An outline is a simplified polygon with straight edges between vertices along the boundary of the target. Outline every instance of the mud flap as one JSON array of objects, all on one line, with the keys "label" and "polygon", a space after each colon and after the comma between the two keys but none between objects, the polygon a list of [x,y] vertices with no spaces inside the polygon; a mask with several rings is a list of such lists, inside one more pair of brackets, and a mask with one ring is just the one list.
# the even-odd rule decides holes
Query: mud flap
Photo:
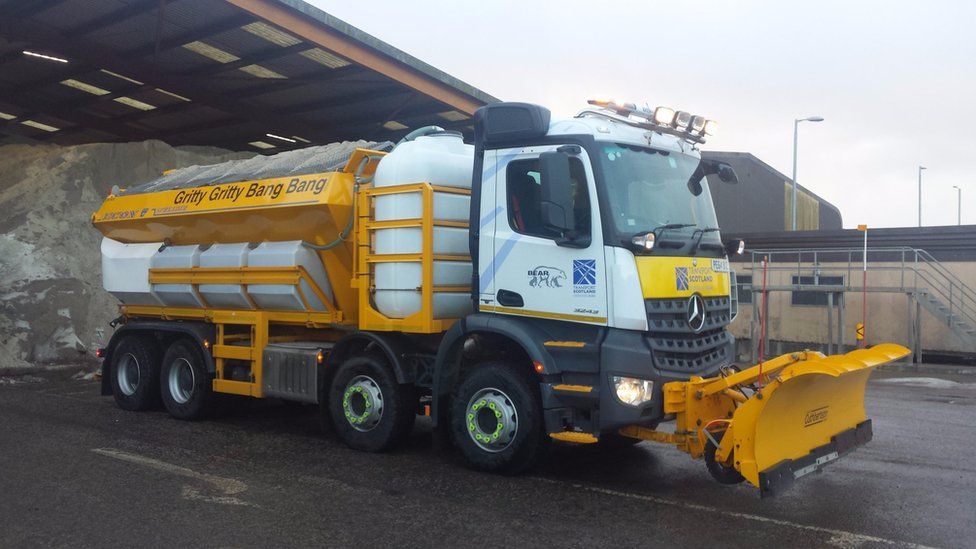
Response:
[{"label": "mud flap", "polygon": [[867,418],[864,407],[864,397],[867,381],[874,368],[907,355],[909,350],[899,345],[884,344],[842,355],[813,357],[796,362],[782,369],[776,377],[736,409],[725,437],[732,436],[731,445],[723,439],[723,446],[733,449],[734,465],[748,482],[758,487],[764,497],[787,489],[795,480],[817,470],[872,438],[871,423]]}]

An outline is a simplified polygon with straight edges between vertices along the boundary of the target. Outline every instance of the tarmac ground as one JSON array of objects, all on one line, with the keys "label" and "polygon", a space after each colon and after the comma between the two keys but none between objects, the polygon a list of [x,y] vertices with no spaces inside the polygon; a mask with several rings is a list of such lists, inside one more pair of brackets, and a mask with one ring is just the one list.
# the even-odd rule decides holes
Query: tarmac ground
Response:
[{"label": "tarmac ground", "polygon": [[347,449],[331,434],[320,431],[315,408],[241,399],[225,402],[213,419],[192,423],[173,420],[162,411],[128,412],[117,409],[111,397],[100,397],[98,383],[74,378],[68,371],[40,371],[32,374],[0,377],[0,546],[204,546],[208,547],[305,546],[452,546],[478,544],[494,546],[633,546],[866,547],[911,546],[972,547],[976,534],[976,376],[885,371],[876,373],[869,384],[866,406],[874,424],[874,440],[775,498],[762,499],[746,484],[731,487],[715,484],[702,464],[669,447],[645,442],[623,451],[581,446],[559,446],[538,470],[518,477],[495,476],[468,470],[452,450],[436,443],[429,423],[421,419],[405,447],[389,454],[366,454]]}]

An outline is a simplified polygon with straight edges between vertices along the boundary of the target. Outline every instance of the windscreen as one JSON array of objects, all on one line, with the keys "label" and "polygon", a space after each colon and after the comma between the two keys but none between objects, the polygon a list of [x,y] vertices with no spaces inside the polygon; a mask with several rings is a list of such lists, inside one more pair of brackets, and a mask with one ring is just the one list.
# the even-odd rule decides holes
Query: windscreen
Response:
[{"label": "windscreen", "polygon": [[[605,144],[599,146],[604,183],[607,188],[610,216],[617,233],[625,238],[666,225],[686,224],[690,227],[673,230],[689,238],[698,229],[714,228],[718,225],[707,181],[695,174],[701,159],[682,154],[620,144]],[[718,231],[703,234],[703,240],[720,241]]]}]

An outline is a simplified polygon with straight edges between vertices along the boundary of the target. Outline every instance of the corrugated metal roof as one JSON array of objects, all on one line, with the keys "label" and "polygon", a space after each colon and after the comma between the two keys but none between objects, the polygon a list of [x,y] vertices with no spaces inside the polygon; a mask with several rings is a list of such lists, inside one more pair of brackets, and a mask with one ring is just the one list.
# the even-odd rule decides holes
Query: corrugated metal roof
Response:
[{"label": "corrugated metal roof", "polygon": [[[0,0],[0,113],[0,143],[5,135],[65,144],[99,140],[123,141],[156,138],[175,144],[197,144],[249,150],[268,133],[302,136],[313,144],[348,139],[396,140],[412,128],[433,124],[464,131],[469,129],[474,108],[496,99],[315,8],[297,0]],[[22,55],[23,49],[67,59],[67,64]],[[270,153],[303,145],[277,142]]]}]

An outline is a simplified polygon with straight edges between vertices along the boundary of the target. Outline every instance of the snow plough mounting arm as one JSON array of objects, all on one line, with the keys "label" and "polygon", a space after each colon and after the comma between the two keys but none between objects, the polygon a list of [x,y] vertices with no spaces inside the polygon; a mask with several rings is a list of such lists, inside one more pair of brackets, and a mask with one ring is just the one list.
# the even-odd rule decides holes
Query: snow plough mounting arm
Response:
[{"label": "snow plough mounting arm", "polygon": [[620,430],[624,436],[673,444],[694,458],[704,457],[709,471],[719,482],[732,484],[745,480],[759,488],[761,495],[768,496],[788,488],[794,480],[812,472],[872,438],[871,423],[864,410],[864,394],[867,380],[873,368],[906,356],[910,350],[897,344],[882,344],[841,355],[826,356],[814,351],[789,353],[740,371],[711,378],[695,377],[686,382],[672,382],[664,384],[664,413],[676,416],[674,433],[632,426]]}]

